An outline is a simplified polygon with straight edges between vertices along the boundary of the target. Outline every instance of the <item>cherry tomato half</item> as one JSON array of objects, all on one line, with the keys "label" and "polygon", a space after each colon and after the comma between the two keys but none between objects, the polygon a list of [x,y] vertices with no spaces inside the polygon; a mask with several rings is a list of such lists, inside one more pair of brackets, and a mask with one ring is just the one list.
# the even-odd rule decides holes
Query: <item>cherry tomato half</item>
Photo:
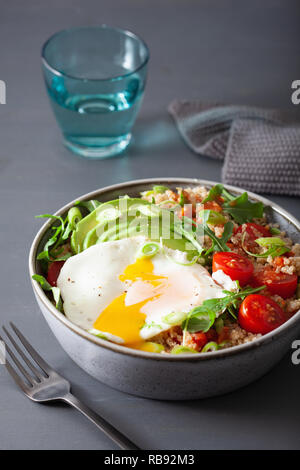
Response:
[{"label": "cherry tomato half", "polygon": [[208,341],[206,334],[202,332],[197,332],[199,333],[195,333],[191,334],[191,338],[192,342],[196,345],[196,349],[199,351],[201,351],[201,350]]},{"label": "cherry tomato half", "polygon": [[273,330],[278,327],[287,320],[283,311],[277,303],[271,299],[263,295],[257,294],[251,294],[245,298],[240,307],[238,316],[238,320],[241,327],[247,331],[256,334],[265,334]]},{"label": "cherry tomato half", "polygon": [[271,232],[265,227],[254,223],[247,223],[245,224],[240,226],[235,230],[235,234],[240,233],[245,233],[244,244],[245,248],[249,251],[252,249],[257,247],[257,245],[255,241],[257,238],[265,237],[269,237],[271,236]]},{"label": "cherry tomato half", "polygon": [[47,280],[51,286],[56,287],[57,285],[57,279],[60,273],[62,267],[65,262],[66,261],[54,261],[56,262],[51,262],[49,265],[47,277]]},{"label": "cherry tomato half", "polygon": [[283,298],[287,298],[293,296],[297,288],[297,283],[298,279],[297,275],[293,274],[288,274],[280,272],[276,273],[272,267],[268,267],[254,274],[250,284],[254,287],[265,285],[270,293],[279,295]]},{"label": "cherry tomato half", "polygon": [[252,276],[254,268],[252,262],[246,257],[233,252],[216,252],[213,257],[212,267],[213,273],[220,269],[226,274],[233,280],[238,280],[241,286],[246,285]]}]

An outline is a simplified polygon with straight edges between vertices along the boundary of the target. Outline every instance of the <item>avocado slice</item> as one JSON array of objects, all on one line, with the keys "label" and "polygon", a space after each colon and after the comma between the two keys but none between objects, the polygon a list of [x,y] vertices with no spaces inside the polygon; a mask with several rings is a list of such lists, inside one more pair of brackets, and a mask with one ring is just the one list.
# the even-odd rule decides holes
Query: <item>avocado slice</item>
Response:
[{"label": "avocado slice", "polygon": [[[71,239],[71,248],[74,253],[79,253],[84,249],[83,247],[84,241],[88,233],[98,225],[102,223],[112,221],[117,219],[125,213],[123,209],[133,209],[137,213],[139,212],[139,208],[151,204],[147,201],[139,198],[121,198],[103,203],[78,223],[76,229],[73,233]],[[89,241],[88,246],[92,246]]]},{"label": "avocado slice", "polygon": [[[186,244],[190,242],[184,235],[178,239],[175,234],[176,230],[175,225],[180,221],[174,213],[168,210],[160,208],[157,206],[139,198],[125,198],[111,201],[102,204],[79,222],[71,238],[71,246],[74,253],[78,253],[96,244],[139,235],[142,235],[154,241],[159,242],[161,238],[165,246],[174,250],[187,251]],[[165,234],[163,230],[163,225],[164,221],[170,221],[170,234]],[[189,258],[193,258],[198,253],[196,249],[194,250],[189,250]]]}]

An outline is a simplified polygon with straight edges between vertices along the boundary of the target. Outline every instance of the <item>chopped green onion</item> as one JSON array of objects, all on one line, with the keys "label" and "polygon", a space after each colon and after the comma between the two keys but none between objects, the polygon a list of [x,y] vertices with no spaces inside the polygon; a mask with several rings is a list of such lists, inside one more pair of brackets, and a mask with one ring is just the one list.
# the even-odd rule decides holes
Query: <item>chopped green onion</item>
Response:
[{"label": "chopped green onion", "polygon": [[92,328],[93,329],[89,329],[88,332],[93,335],[105,340],[108,340],[107,336],[102,332],[96,329]]},{"label": "chopped green onion", "polygon": [[140,193],[142,197],[147,197],[154,193],[154,191],[152,190],[147,190],[149,191],[144,191]]},{"label": "chopped green onion", "polygon": [[82,215],[78,207],[71,207],[68,212],[68,216],[67,216],[70,229],[73,230],[77,227],[76,226],[81,219],[82,219]]},{"label": "chopped green onion", "polygon": [[[159,353],[160,353],[165,350],[164,346],[161,344],[153,342],[147,341],[145,347],[146,345],[145,349],[141,349],[150,352]],[[151,350],[149,351],[148,351],[147,346],[148,345],[149,345]]]},{"label": "chopped green onion", "polygon": [[145,243],[140,249],[137,256],[138,259],[143,258],[151,258],[156,254],[159,252],[160,246],[158,243],[152,242],[147,242],[149,243]]},{"label": "chopped green onion", "polygon": [[171,350],[171,354],[185,354],[196,353],[198,352],[193,349],[185,346],[178,346],[180,345],[176,346]]},{"label": "chopped green onion", "polygon": [[87,201],[76,201],[75,206],[78,206],[83,207],[89,211],[89,212],[93,212],[97,207],[101,205],[101,203],[97,200],[91,200]]},{"label": "chopped green onion", "polygon": [[[163,200],[165,201],[161,201],[158,203],[155,204],[160,207],[161,206],[165,205],[166,204],[172,204],[175,206],[173,207],[172,208],[173,211],[175,208],[179,208],[181,207],[176,201],[172,200]],[[170,208],[169,210],[171,210]]]},{"label": "chopped green onion", "polygon": [[226,340],[218,344],[219,349],[220,348],[223,348],[229,346],[230,344],[230,342]]},{"label": "chopped green onion", "polygon": [[[209,214],[208,218],[206,222],[212,225],[220,225],[225,224],[227,219],[219,212],[213,210],[209,210]],[[203,210],[199,212],[199,217],[202,218],[205,212],[205,210]]]},{"label": "chopped green onion", "polygon": [[279,235],[281,232],[278,228],[272,227],[269,229],[272,235]]},{"label": "chopped green onion", "polygon": [[281,238],[277,237],[263,237],[255,240],[257,244],[258,244],[263,247],[276,246],[285,246],[285,244],[283,240]]},{"label": "chopped green onion", "polygon": [[155,194],[161,194],[167,191],[168,189],[169,191],[169,188],[165,186],[161,185],[155,185],[157,186],[153,186],[153,190]]},{"label": "chopped green onion", "polygon": [[187,314],[182,312],[173,312],[164,316],[162,319],[163,322],[170,325],[176,325],[181,324],[184,319],[186,318]]},{"label": "chopped green onion", "polygon": [[245,239],[246,231],[242,238],[242,247],[245,252],[250,256],[261,258],[267,258],[269,255],[273,258],[280,256],[289,251],[289,249],[281,238],[275,237],[264,237],[256,239],[256,243],[263,247],[268,248],[265,252],[260,254],[256,253],[252,253],[245,248],[244,243]]},{"label": "chopped green onion", "polygon": [[183,262],[178,261],[170,256],[167,252],[168,251],[164,248],[162,238],[161,239],[161,245],[160,245],[163,252],[167,259],[174,262],[175,263],[182,266],[191,266],[195,264],[198,260],[200,256],[201,255],[197,255],[190,261],[185,263]]},{"label": "chopped green onion", "polygon": [[202,348],[201,353],[208,352],[210,352],[215,351],[219,349],[219,345],[215,342],[210,342],[208,343]]}]

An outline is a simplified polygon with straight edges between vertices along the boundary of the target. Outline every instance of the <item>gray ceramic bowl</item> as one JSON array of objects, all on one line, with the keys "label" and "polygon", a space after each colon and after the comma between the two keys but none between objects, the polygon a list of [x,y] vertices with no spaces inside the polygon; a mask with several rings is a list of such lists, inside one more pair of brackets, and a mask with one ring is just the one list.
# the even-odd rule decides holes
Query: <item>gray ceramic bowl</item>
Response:
[{"label": "gray ceramic bowl", "polygon": [[[196,399],[225,393],[246,385],[269,371],[286,353],[300,330],[300,311],[279,328],[252,342],[224,350],[194,355],[162,355],[134,350],[97,338],[72,323],[54,307],[37,282],[32,280],[33,290],[41,310],[52,331],[61,345],[71,358],[84,370],[95,378],[112,387],[131,394],[156,399],[177,400]],[[138,196],[140,192],[150,189],[155,184],[167,185],[172,188],[202,185],[210,187],[217,183],[201,180],[177,178],[160,178],[134,181],[107,187],[82,196],[80,200],[98,199],[104,201],[115,199],[120,195]],[[262,197],[249,193],[251,199],[262,201],[266,206],[269,219],[279,224],[295,242],[300,242],[300,224],[295,218],[277,205]],[[48,221],[40,230],[34,240],[30,251],[29,262],[30,276],[41,271],[36,259],[37,254],[47,238],[52,221]],[[56,215],[65,214],[75,201],[73,201],[59,210]],[[228,190],[238,194],[243,191],[235,187],[227,186]]]}]

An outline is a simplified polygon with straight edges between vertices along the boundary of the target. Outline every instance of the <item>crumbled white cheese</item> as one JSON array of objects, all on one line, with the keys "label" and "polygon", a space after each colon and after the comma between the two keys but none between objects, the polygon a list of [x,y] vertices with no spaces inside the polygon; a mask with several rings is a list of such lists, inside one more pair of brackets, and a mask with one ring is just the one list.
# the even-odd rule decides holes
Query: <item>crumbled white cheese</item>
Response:
[{"label": "crumbled white cheese", "polygon": [[226,290],[233,292],[238,292],[238,285],[236,281],[232,281],[230,277],[227,275],[221,270],[216,270],[212,275],[213,280],[219,285],[223,287]]}]

